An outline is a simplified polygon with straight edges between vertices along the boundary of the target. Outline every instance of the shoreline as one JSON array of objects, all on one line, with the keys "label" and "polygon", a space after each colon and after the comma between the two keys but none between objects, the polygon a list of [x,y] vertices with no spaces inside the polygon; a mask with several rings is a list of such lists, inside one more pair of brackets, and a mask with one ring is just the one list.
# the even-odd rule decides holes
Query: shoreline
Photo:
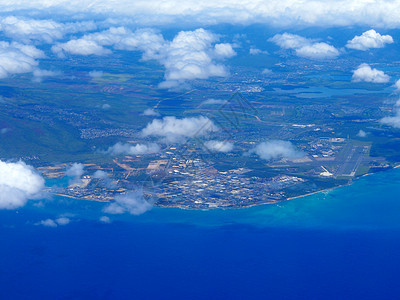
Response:
[{"label": "shoreline", "polygon": [[[334,187],[328,188],[321,190],[309,193],[302,195],[286,198],[288,199],[281,201],[280,202],[292,200],[300,198],[309,196],[320,193],[327,191],[331,191],[342,187],[349,186],[353,183],[347,183],[349,184],[345,184]],[[373,174],[372,172],[371,174]]]},{"label": "shoreline", "polygon": [[[374,173],[367,173],[351,180],[349,183],[341,185],[312,192],[297,196],[291,197],[285,199],[270,203],[253,204],[241,207],[221,207],[199,208],[195,208],[180,206],[173,206],[159,205],[155,204],[154,207],[165,208],[172,208],[185,210],[196,211],[200,211],[223,210],[233,210],[246,209],[260,206],[269,205],[275,205],[287,201],[289,201],[309,196],[328,191],[331,191],[343,187],[352,185],[353,182],[361,178],[379,173],[381,172]],[[108,203],[112,202],[108,200],[101,201],[103,200],[94,200],[90,199],[78,198],[73,196],[55,193],[51,193],[54,195],[70,198],[78,200],[90,201],[102,203]],[[400,168],[400,164],[391,168],[394,169]]]}]

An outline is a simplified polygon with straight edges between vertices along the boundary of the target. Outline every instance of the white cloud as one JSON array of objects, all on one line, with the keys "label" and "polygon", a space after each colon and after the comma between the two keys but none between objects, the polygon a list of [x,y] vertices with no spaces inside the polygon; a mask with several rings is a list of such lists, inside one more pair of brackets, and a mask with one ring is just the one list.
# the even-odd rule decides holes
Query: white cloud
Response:
[{"label": "white cloud", "polygon": [[0,41],[0,78],[5,78],[12,74],[27,73],[31,72],[37,67],[38,63],[36,59],[45,57],[44,53],[40,50],[33,46],[28,45],[24,45],[16,42],[8,43],[9,42]]},{"label": "white cloud", "polygon": [[113,47],[120,50],[139,51],[143,52],[142,60],[156,60],[167,69],[164,76],[165,81],[160,84],[160,88],[173,88],[178,86],[188,80],[199,79],[205,79],[216,76],[221,78],[230,74],[224,65],[216,63],[217,60],[222,60],[236,55],[230,43],[217,43],[220,37],[202,28],[192,31],[181,31],[170,41],[164,40],[163,36],[155,31],[150,29],[140,29],[133,32],[123,27],[112,27],[107,30],[86,35],[79,39],[71,40],[65,43],[60,43],[53,46],[51,51],[62,57],[67,53],[78,55],[103,55],[110,54],[111,50],[105,47]]},{"label": "white cloud", "polygon": [[213,98],[205,100],[200,104],[205,105],[213,105],[220,104],[220,105],[228,103],[227,102],[227,100],[215,99],[211,99]]},{"label": "white cloud", "polygon": [[44,41],[42,42],[51,43],[55,40],[62,39],[66,33],[71,33],[96,29],[95,23],[91,21],[89,22],[67,23],[65,24],[56,22],[52,20],[40,20],[24,18],[13,16],[9,16],[0,20],[0,29],[4,32],[7,37],[27,43],[31,40]]},{"label": "white cloud", "polygon": [[34,59],[43,58],[45,57],[45,55],[43,51],[31,45],[22,44],[17,42],[11,42],[13,43],[9,44],[10,46],[15,48],[19,50],[24,54]]},{"label": "white cloud", "polygon": [[399,93],[400,93],[400,79],[398,80],[397,80],[394,86],[396,88],[396,92]]},{"label": "white cloud", "polygon": [[129,155],[135,155],[150,154],[157,153],[161,150],[159,145],[155,143],[143,144],[139,144],[133,145],[128,143],[122,144],[124,143],[118,143],[108,148],[107,153],[113,155],[122,155],[120,154]]},{"label": "white cloud", "polygon": [[58,71],[45,70],[39,69],[37,69],[33,71],[34,81],[39,82],[41,82],[44,77],[53,77],[61,75],[62,73]]},{"label": "white cloud", "polygon": [[153,109],[150,108],[146,109],[143,113],[144,116],[160,116],[160,114],[156,111]]},{"label": "white cloud", "polygon": [[227,141],[209,140],[211,141],[206,141],[204,144],[207,149],[212,152],[223,152],[225,153],[230,152],[232,151],[234,146],[233,143]]},{"label": "white cloud", "polygon": [[14,209],[25,205],[28,199],[34,199],[40,197],[41,194],[44,188],[44,179],[35,171],[33,167],[29,166],[22,162],[14,163],[9,163],[0,161],[0,209]]},{"label": "white cloud", "polygon": [[219,43],[221,44],[217,44],[214,46],[215,50],[214,49],[216,57],[227,58],[232,57],[236,55],[236,53],[233,49],[231,45],[232,44],[226,43]]},{"label": "white cloud", "polygon": [[398,107],[399,101],[398,101],[395,106],[395,111],[396,109],[395,115],[391,117],[385,117],[380,120],[381,123],[385,125],[391,126],[395,128],[400,128],[400,108]]},{"label": "white cloud", "polygon": [[229,73],[225,66],[215,63],[215,59],[220,59],[232,57],[235,53],[230,44],[215,44],[214,48],[211,46],[219,39],[215,34],[201,28],[193,31],[182,31],[178,33],[165,49],[165,51],[160,52],[160,56],[159,62],[166,68],[165,81],[159,85],[162,88],[167,88],[176,87],[186,80],[201,79],[206,79],[210,77],[226,77]]},{"label": "white cloud", "polygon": [[70,219],[66,217],[61,217],[56,219],[56,223],[59,225],[66,225],[70,223]]},{"label": "white cloud", "polygon": [[203,116],[197,117],[193,117],[178,119],[172,116],[168,116],[161,119],[155,119],[145,127],[142,131],[142,136],[156,136],[166,138],[166,140],[173,142],[181,140],[186,137],[204,136],[211,132],[218,131],[218,127],[209,119]]},{"label": "white cloud", "polygon": [[267,54],[268,54],[268,51],[264,51],[260,49],[253,47],[251,47],[249,51],[249,54],[252,55]]},{"label": "white cloud", "polygon": [[87,34],[80,38],[71,40],[65,43],[59,43],[52,47],[52,51],[62,57],[66,53],[78,55],[103,55],[110,54],[111,50],[105,47],[113,47],[119,50],[130,50],[128,51],[138,50],[143,52],[143,59],[159,59],[159,51],[165,51],[164,44],[166,43],[162,35],[151,29],[139,29],[133,32],[122,26],[120,27],[111,27],[106,30],[94,33]]},{"label": "white cloud", "polygon": [[310,44],[314,41],[313,40],[305,38],[301,36],[293,34],[288,33],[285,33],[281,34],[277,34],[273,37],[268,40],[274,43],[280,47],[284,49],[297,49]]},{"label": "white cloud", "polygon": [[126,194],[116,196],[113,202],[104,208],[104,212],[112,214],[122,214],[127,212],[133,215],[139,215],[144,213],[152,208],[152,204],[144,198],[143,192],[140,190],[132,191]]},{"label": "white cloud", "polygon": [[88,74],[90,77],[95,78],[99,78],[103,77],[104,74],[103,71],[98,71],[92,70],[94,71],[90,71]]},{"label": "white cloud", "polygon": [[42,225],[48,227],[56,227],[58,226],[56,222],[54,220],[50,219],[45,219],[47,220],[43,220],[37,223],[34,224],[37,225]]},{"label": "white cloud", "polygon": [[69,218],[65,217],[60,217],[55,220],[51,219],[46,219],[39,222],[35,223],[35,225],[41,225],[47,227],[52,227],[63,226],[69,224],[71,220]]},{"label": "white cloud", "polygon": [[292,143],[288,141],[278,140],[271,140],[269,141],[260,143],[256,147],[249,151],[251,153],[255,153],[261,158],[267,160],[271,160],[283,158],[288,158],[290,159],[295,158],[299,158],[304,156],[304,152],[298,151]]},{"label": "white cloud", "polygon": [[372,69],[368,64],[363,63],[355,70],[353,72],[352,80],[355,82],[363,82],[361,81],[376,83],[385,83],[389,81],[390,80],[390,76],[386,75],[383,71],[378,70],[375,68]]},{"label": "white cloud", "polygon": [[117,183],[111,180],[107,173],[101,170],[97,170],[93,175],[93,178],[99,179],[103,180],[103,185],[111,189],[113,189],[117,188]]},{"label": "white cloud", "polygon": [[101,170],[97,170],[93,175],[94,178],[103,179],[107,179],[108,177],[107,173]]},{"label": "white cloud", "polygon": [[376,31],[372,29],[365,32],[360,36],[355,36],[352,40],[348,41],[346,47],[349,48],[358,50],[365,51],[371,48],[382,48],[386,45],[384,44],[389,44],[393,43],[393,38],[389,35],[382,35],[376,32]]},{"label": "white cloud", "polygon": [[295,50],[297,55],[301,57],[312,59],[331,59],[335,58],[339,55],[339,51],[334,47],[326,43],[320,42],[322,43],[314,43],[310,45],[306,45],[300,48]]},{"label": "white cloud", "polygon": [[286,33],[281,34],[277,34],[273,37],[268,40],[273,42],[283,49],[294,49],[297,56],[306,58],[311,59],[331,59],[336,58],[340,54],[338,50],[334,47],[326,43],[322,42],[316,42],[312,39],[308,39],[298,35]]},{"label": "white cloud", "polygon": [[365,131],[361,130],[359,130],[358,134],[357,132],[357,137],[359,137],[363,138],[367,136],[367,133]]},{"label": "white cloud", "polygon": [[93,41],[84,39],[79,39],[75,40],[71,40],[65,43],[59,43],[55,45],[51,48],[53,52],[57,54],[60,57],[64,57],[66,53],[88,56],[89,55],[97,55],[101,56],[111,54],[111,50],[105,48]]},{"label": "white cloud", "polygon": [[84,165],[80,163],[74,163],[66,169],[66,175],[70,177],[80,178],[83,175],[84,171]]},{"label": "white cloud", "polygon": [[51,20],[42,20],[24,19],[18,18],[14,16],[8,16],[0,21],[1,30],[5,33],[6,36],[16,39],[25,41],[30,40],[39,40],[43,41],[47,43],[51,43],[55,40],[63,38],[63,26],[60,24]]},{"label": "white cloud", "polygon": [[262,72],[263,75],[268,75],[273,73],[272,70],[266,68],[266,70],[265,68]]},{"label": "white cloud", "polygon": [[33,75],[36,77],[46,77],[57,76],[61,74],[61,72],[48,70],[39,69],[35,69],[37,70],[34,70]]},{"label": "white cloud", "polygon": [[378,1],[342,0],[333,1],[317,0],[305,0],[300,2],[295,0],[255,0],[251,1],[227,0],[216,1],[202,0],[156,0],[151,1],[141,0],[99,0],[95,1],[89,0],[32,0],[28,1],[22,0],[2,0],[1,4],[3,13],[17,10],[36,11],[46,14],[62,13],[72,15],[96,14],[109,16],[116,20],[128,20],[137,24],[191,24],[195,23],[212,25],[222,23],[245,24],[264,23],[277,26],[297,26],[301,25],[322,26],[345,26],[352,25],[388,27],[395,28],[400,26],[400,8],[397,1],[386,0]]},{"label": "white cloud", "polygon": [[111,219],[107,216],[103,216],[99,218],[99,220],[100,222],[108,224],[111,223]]},{"label": "white cloud", "polygon": [[107,110],[111,108],[112,107],[108,104],[106,103],[102,105],[102,109]]}]

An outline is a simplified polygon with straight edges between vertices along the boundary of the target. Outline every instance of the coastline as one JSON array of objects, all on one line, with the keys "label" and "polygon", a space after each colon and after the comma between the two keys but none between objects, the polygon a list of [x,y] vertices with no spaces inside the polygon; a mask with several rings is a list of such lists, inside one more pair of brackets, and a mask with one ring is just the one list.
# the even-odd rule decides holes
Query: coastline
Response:
[{"label": "coastline", "polygon": [[[316,194],[321,193],[327,191],[331,191],[336,189],[339,188],[351,185],[353,183],[347,183],[349,184],[345,184],[334,187],[329,188],[313,192],[302,195],[286,198],[288,199],[281,201],[280,202],[292,200],[300,198],[305,197]],[[373,174],[375,173],[370,173]]]},{"label": "coastline", "polygon": [[[380,172],[374,173],[367,173],[351,180],[349,183],[316,191],[288,198],[274,202],[268,203],[255,204],[251,204],[246,206],[236,207],[218,207],[200,208],[196,208],[181,206],[170,206],[153,204],[154,207],[165,208],[175,208],[184,210],[199,211],[223,210],[233,210],[244,209],[261,206],[266,205],[275,205],[287,201],[289,201],[313,195],[320,193],[334,190],[342,187],[349,186],[355,181],[361,178],[379,173]],[[77,200],[81,200],[92,201],[102,203],[109,203],[112,201],[106,200],[104,201],[100,200],[80,198],[64,194],[52,193],[54,195],[70,198]],[[391,168],[392,169],[396,169],[400,168],[400,164]]]}]

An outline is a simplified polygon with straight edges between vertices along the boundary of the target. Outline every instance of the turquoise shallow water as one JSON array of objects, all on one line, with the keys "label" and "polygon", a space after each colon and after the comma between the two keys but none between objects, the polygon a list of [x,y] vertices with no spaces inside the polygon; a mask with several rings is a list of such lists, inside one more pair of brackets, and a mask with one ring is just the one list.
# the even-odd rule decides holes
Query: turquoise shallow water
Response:
[{"label": "turquoise shallow water", "polygon": [[[273,205],[234,210],[193,211],[177,209],[155,208],[141,216],[121,215],[110,215],[112,223],[106,224],[99,222],[104,204],[58,197],[42,202],[32,202],[25,208],[15,211],[0,211],[0,299],[261,299],[396,299],[400,291],[397,278],[400,274],[400,238],[400,169],[361,178],[349,186]],[[71,224],[50,228],[34,224],[48,218],[54,219],[65,215],[71,219]]]},{"label": "turquoise shallow water", "polygon": [[[138,222],[187,224],[212,227],[239,224],[261,227],[275,227],[346,230],[353,229],[365,230],[384,229],[400,229],[400,168],[386,172],[367,176],[357,180],[351,185],[280,203],[276,205],[266,205],[243,209],[196,211],[171,208],[154,208],[150,211],[140,216],[125,215],[121,216],[110,216],[111,219],[122,220],[128,222]],[[71,208],[71,212],[87,218],[95,218],[102,214],[101,209],[104,204],[81,202],[77,206],[77,201],[64,200],[53,208],[57,211],[58,205]]]},{"label": "turquoise shallow water", "polygon": [[[155,207],[150,211],[140,216],[124,215],[108,215],[111,220],[135,223],[152,223],[189,224],[198,226],[213,227],[240,224],[263,228],[273,227],[348,230],[400,229],[400,169],[395,169],[390,171],[366,176],[357,180],[351,185],[287,201],[274,205],[264,205],[244,209],[214,210],[202,211]],[[40,201],[40,205],[36,202],[32,202],[26,207],[18,211],[0,212],[9,215],[17,215],[27,213],[32,213],[33,219],[28,221],[34,223],[41,220],[44,216],[54,218],[64,214],[70,215],[73,221],[84,219],[95,221],[105,214],[101,211],[106,204],[96,202],[84,201],[55,196],[53,199]]]}]

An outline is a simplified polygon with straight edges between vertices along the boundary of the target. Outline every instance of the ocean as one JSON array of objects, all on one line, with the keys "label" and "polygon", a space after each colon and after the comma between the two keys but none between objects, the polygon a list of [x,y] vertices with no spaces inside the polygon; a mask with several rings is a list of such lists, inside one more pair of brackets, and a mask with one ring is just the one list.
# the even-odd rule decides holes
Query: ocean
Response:
[{"label": "ocean", "polygon": [[[24,208],[12,211],[0,210],[0,299],[397,299],[400,292],[399,276],[400,270],[400,168],[362,178],[348,186],[272,205],[233,210],[194,211],[168,208],[154,208],[141,216],[125,215],[110,215],[101,222],[103,203],[75,200],[61,197],[40,201],[32,201]],[[38,224],[44,220],[54,220],[60,217],[68,218],[71,223],[57,226],[45,226]]]}]

